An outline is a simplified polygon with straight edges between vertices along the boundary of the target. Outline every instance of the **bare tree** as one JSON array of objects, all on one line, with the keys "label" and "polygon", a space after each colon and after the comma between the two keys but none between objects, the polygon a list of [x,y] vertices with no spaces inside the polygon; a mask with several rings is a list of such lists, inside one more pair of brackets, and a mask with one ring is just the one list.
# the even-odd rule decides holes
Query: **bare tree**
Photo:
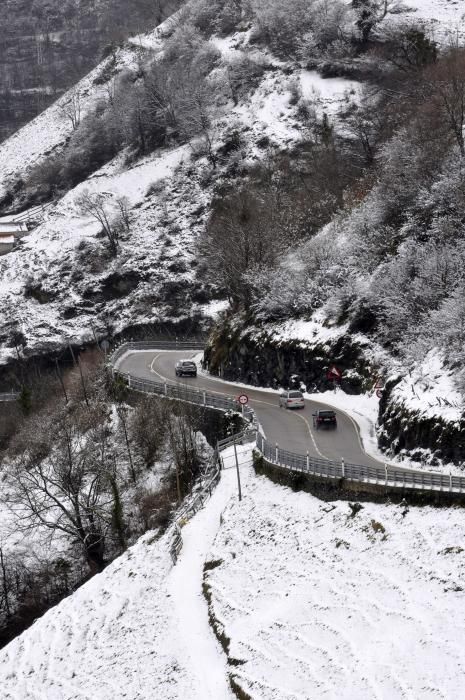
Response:
[{"label": "bare tree", "polygon": [[100,193],[92,193],[85,189],[80,196],[76,199],[76,204],[82,213],[90,216],[101,225],[103,232],[107,238],[113,255],[117,255],[119,247],[119,231],[112,218],[106,205],[106,199],[104,195]]},{"label": "bare tree", "polygon": [[[90,430],[85,430],[89,425],[79,425],[79,419],[65,410],[50,415],[39,423],[31,425],[30,443],[16,461],[13,478],[14,498],[14,509],[18,519],[18,528],[25,530],[41,529],[53,533],[61,533],[72,541],[80,544],[92,572],[101,571],[104,565],[105,535],[109,525],[112,500],[108,492],[109,455],[108,433],[105,425],[99,419],[97,414],[87,416],[86,423],[96,425]],[[38,443],[36,435],[42,436]]]},{"label": "bare tree", "polygon": [[177,407],[177,413],[171,413],[168,420],[168,431],[170,448],[176,472],[176,481],[178,502],[181,502],[183,495],[188,492],[199,472],[201,462],[198,447],[192,414],[189,406]]},{"label": "bare tree", "polygon": [[403,3],[399,0],[352,0],[352,5],[356,15],[356,25],[359,30],[363,44],[368,43],[371,33],[386,17],[389,13],[398,12],[402,9]]},{"label": "bare tree", "polygon": [[7,567],[2,547],[0,547],[0,571],[1,579],[0,602],[0,609],[4,609],[7,620],[11,617],[10,595],[11,591],[11,577]]},{"label": "bare tree", "polygon": [[435,102],[444,114],[445,120],[459,148],[461,155],[465,155],[464,129],[465,125],[465,50],[460,48],[453,48],[443,59],[434,65],[425,73],[424,92],[424,98]]},{"label": "bare tree", "polygon": [[168,415],[163,400],[151,396],[147,396],[138,403],[130,419],[130,430],[132,442],[136,453],[140,459],[142,459],[147,468],[151,467],[160,454],[166,439]]},{"label": "bare tree", "polygon": [[116,198],[116,202],[118,211],[119,219],[126,232],[129,233],[132,225],[133,217],[130,207],[130,203],[128,197],[124,196]]},{"label": "bare tree", "polygon": [[71,123],[73,131],[77,130],[81,122],[82,102],[82,98],[79,89],[75,88],[68,93],[68,98],[61,106],[61,110],[63,114]]},{"label": "bare tree", "polygon": [[134,484],[136,483],[137,479],[134,463],[132,455],[131,445],[128,433],[128,429],[127,408],[125,404],[119,403],[117,406],[117,412],[120,423],[123,429],[124,438],[129,461],[131,478]]}]

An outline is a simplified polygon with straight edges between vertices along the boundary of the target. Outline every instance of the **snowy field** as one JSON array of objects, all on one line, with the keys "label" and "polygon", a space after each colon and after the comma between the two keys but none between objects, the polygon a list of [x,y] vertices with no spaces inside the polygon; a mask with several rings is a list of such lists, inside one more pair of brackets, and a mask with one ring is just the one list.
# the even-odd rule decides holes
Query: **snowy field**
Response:
[{"label": "snowy field", "polygon": [[465,652],[462,641],[465,631],[463,582],[465,555],[461,547],[465,534],[465,522],[462,509],[437,510],[432,508],[406,509],[400,506],[366,504],[353,519],[347,502],[324,503],[314,497],[274,485],[264,477],[250,476],[245,486],[245,497],[241,505],[232,500],[223,514],[222,526],[208,557],[214,567],[208,573],[214,616],[230,640],[229,655],[234,660],[233,674],[242,689],[254,700],[458,700],[463,697],[463,677],[465,670]]}]

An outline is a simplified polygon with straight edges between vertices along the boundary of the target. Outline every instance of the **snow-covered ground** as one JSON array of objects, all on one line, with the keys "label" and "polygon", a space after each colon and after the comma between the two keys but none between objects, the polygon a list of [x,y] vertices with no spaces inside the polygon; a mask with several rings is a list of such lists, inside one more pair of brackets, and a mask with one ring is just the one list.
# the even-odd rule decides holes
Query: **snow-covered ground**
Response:
[{"label": "snow-covered ground", "polygon": [[442,44],[454,43],[458,38],[462,40],[465,36],[465,0],[406,0],[402,3],[404,11],[389,17],[385,24],[398,23],[406,24],[414,22],[422,27],[431,38]]},{"label": "snow-covered ground", "polygon": [[440,417],[444,420],[452,422],[459,422],[465,412],[464,398],[454,384],[454,372],[445,368],[444,357],[436,350],[432,350],[422,363],[412,369],[394,389],[393,394],[396,399],[412,411],[417,411],[426,418]]},{"label": "snow-covered ground", "polygon": [[[168,535],[155,542],[150,532],[99,575],[34,623],[30,629],[0,651],[1,700],[120,700],[187,700],[233,700],[228,680],[230,674],[253,700],[335,699],[340,700],[457,700],[462,697],[462,677],[465,670],[463,592],[465,523],[460,509],[406,508],[402,506],[364,504],[363,509],[352,519],[347,502],[324,503],[306,493],[295,493],[254,474],[250,466],[250,447],[239,448],[243,499],[237,499],[234,463],[231,451],[226,454],[226,469],[209,503],[182,529],[184,545],[177,564],[173,568],[168,551]],[[204,563],[212,617],[229,641],[227,657],[209,625],[209,611],[202,591]]]},{"label": "snow-covered ground", "polygon": [[292,319],[282,322],[267,325],[267,330],[278,342],[285,341],[299,341],[303,347],[313,344],[324,344],[340,337],[347,331],[347,325],[331,326],[325,325],[325,313],[319,308],[309,320],[298,319],[300,320]]},{"label": "snow-covered ground", "polygon": [[[232,450],[228,449],[223,455],[227,469],[206,508],[182,529],[184,545],[175,568],[169,558],[169,534],[156,541],[150,531],[105,570],[35,622],[33,626],[0,652],[1,700],[118,700],[147,700],[152,697],[167,700],[228,700],[232,697],[228,682],[225,656],[209,625],[207,605],[202,593],[203,564],[219,527],[221,514],[236,489]],[[242,465],[250,464],[250,448],[240,447],[239,456]]]},{"label": "snow-covered ground", "polygon": [[234,660],[233,677],[252,700],[374,700],[457,700],[463,696],[462,680],[465,669],[465,651],[461,640],[465,634],[463,576],[465,572],[465,553],[461,547],[465,534],[465,523],[461,509],[407,508],[401,506],[364,504],[363,509],[352,519],[347,502],[324,503],[309,495],[274,485],[264,477],[249,476],[244,487],[245,497],[241,504],[231,501],[222,517],[222,526],[208,557],[215,565],[207,574],[214,616],[229,640],[229,657]]}]

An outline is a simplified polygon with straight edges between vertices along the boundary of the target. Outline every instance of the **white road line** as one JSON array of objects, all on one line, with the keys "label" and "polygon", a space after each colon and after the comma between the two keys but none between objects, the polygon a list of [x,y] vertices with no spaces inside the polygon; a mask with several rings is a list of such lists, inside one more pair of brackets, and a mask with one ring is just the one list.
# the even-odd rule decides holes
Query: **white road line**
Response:
[{"label": "white road line", "polygon": [[[320,450],[317,444],[312,430],[310,424],[305,416],[298,414],[295,417],[304,421],[311,439],[314,447],[319,456],[326,460],[330,459],[324,455]],[[160,378],[163,381],[173,381],[173,380],[162,375],[154,369],[153,365],[158,358],[167,353],[158,353],[153,359],[149,366],[150,371]],[[251,405],[256,403],[269,406],[276,408],[276,404],[258,399],[251,399],[250,401]],[[224,396],[228,396],[223,392],[219,392],[209,388],[207,392]],[[205,379],[209,380],[206,376]]]},{"label": "white road line", "polygon": [[156,371],[153,367],[154,362],[160,357],[162,353],[157,354],[159,355],[155,355],[150,365],[149,366],[150,371],[156,374],[159,378],[164,379],[166,379],[163,377],[159,374]]},{"label": "white road line", "polygon": [[301,415],[297,415],[297,417],[301,418],[306,424],[307,428],[313,444],[316,451],[323,459],[328,459],[326,460],[330,461],[329,458],[324,455],[320,450],[317,444],[312,430],[310,424],[305,416]]},{"label": "white road line", "polygon": [[[332,406],[326,402],[312,398],[308,400],[324,407],[330,406],[346,416],[353,425],[361,452],[367,457],[380,465],[387,466],[392,469],[400,471],[411,472],[418,474],[422,474],[426,473],[431,474],[440,475],[440,472],[428,471],[420,470],[413,467],[388,462],[388,461],[366,451],[365,447],[362,440],[360,427],[354,418],[345,410],[338,406]],[[236,389],[261,392],[260,388],[254,387],[249,385],[227,382],[216,377],[210,377],[200,372],[200,376],[211,382],[215,381],[220,382],[233,390]],[[164,350],[155,355],[148,369],[164,381],[173,382],[171,378],[165,377],[157,372],[153,367],[154,362],[163,354],[169,354],[174,351]],[[303,416],[297,416],[306,422],[308,431],[316,451],[323,459],[328,459],[321,451],[317,444],[313,433],[307,419]],[[118,360],[118,364],[132,354],[141,353],[149,353],[149,350],[134,350],[128,352]],[[251,399],[251,403],[255,403],[275,407],[275,404],[257,399]],[[223,396],[229,396],[226,393],[212,390],[208,388],[209,393],[217,394]],[[192,356],[193,358],[198,352],[197,350]]]}]

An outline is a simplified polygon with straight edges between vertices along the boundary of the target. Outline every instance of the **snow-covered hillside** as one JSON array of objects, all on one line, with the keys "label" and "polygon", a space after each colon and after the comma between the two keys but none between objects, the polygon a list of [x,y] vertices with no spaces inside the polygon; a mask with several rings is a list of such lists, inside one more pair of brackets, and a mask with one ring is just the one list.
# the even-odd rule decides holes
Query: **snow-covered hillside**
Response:
[{"label": "snow-covered hillside", "polygon": [[229,644],[229,657],[234,660],[233,677],[248,697],[263,700],[290,700],[295,698],[388,700],[441,698],[449,700],[461,698],[465,656],[461,642],[464,631],[462,609],[464,601],[463,578],[465,562],[462,542],[465,532],[462,511],[365,504],[354,518],[347,503],[324,503],[311,496],[274,485],[265,478],[250,477],[242,504],[231,501],[222,518],[222,524],[207,562],[206,581],[210,591],[212,613]]},{"label": "snow-covered hillside", "polygon": [[[209,291],[195,279],[196,244],[216,189],[225,184],[224,174],[232,162],[226,156],[214,170],[204,157],[196,156],[195,141],[183,146],[172,144],[128,165],[124,153],[48,208],[44,222],[28,236],[17,250],[0,260],[0,360],[4,362],[12,355],[10,334],[20,332],[30,352],[58,347],[68,340],[83,341],[93,338],[93,329],[103,335],[116,333],[130,326],[199,317],[210,300]],[[288,65],[265,51],[249,46],[249,32],[239,32],[225,39],[213,36],[209,44],[219,57],[211,78],[216,84],[217,97],[212,132],[214,149],[220,149],[233,130],[240,134],[241,148],[233,157],[238,164],[249,166],[266,156],[266,148],[288,147],[302,139],[302,127],[291,95],[297,87],[319,114],[330,113],[337,122],[338,111],[357,99],[357,83],[342,79],[322,79],[317,73],[303,68],[289,75]],[[1,146],[0,188],[4,189],[19,178],[26,178],[31,168],[62,152],[73,131],[72,120],[64,114],[64,107],[78,95],[81,122],[99,102],[108,100],[114,79],[123,71],[136,70],[140,62],[162,55],[166,38],[175,22],[171,19],[159,30],[132,40],[113,57],[107,59],[62,99]],[[98,242],[99,224],[81,212],[76,202],[83,191],[102,194],[109,212],[116,212],[118,197],[128,197],[133,223],[130,233],[122,243],[118,260],[107,260]],[[229,65],[242,60],[258,61],[263,75],[251,93],[233,101],[228,84]],[[266,137],[268,146],[260,145]]]},{"label": "snow-covered hillside", "polygon": [[[130,44],[127,49],[117,51],[114,66],[110,57],[106,59],[96,68],[48,109],[0,145],[0,197],[4,195],[11,178],[24,176],[30,167],[42,161],[50,154],[61,150],[73,131],[73,116],[82,120],[98,99],[105,97],[105,83],[101,84],[99,78],[111,66],[116,73],[125,68],[135,67],[140,50]],[[74,98],[76,102],[74,112],[70,106]]]},{"label": "snow-covered hillside", "polygon": [[[28,630],[0,652],[1,700],[65,700],[97,699],[102,700],[145,700],[156,697],[165,700],[229,700],[233,697],[229,688],[225,657],[209,626],[207,605],[202,593],[203,564],[219,525],[221,513],[235,489],[234,469],[227,469],[208,506],[183,528],[184,548],[174,569],[169,553],[170,533],[158,539],[149,531],[130,549],[72,595],[47,613]],[[250,461],[250,451],[241,447],[240,460],[243,465]],[[226,466],[232,466],[233,455],[231,449],[223,454]]]},{"label": "snow-covered hillside", "polygon": [[[237,500],[233,454],[226,455],[226,469],[212,499],[183,529],[184,548],[174,568],[168,556],[166,537],[154,542],[149,533],[99,575],[51,611],[0,652],[2,699],[11,700],[108,698],[182,700],[228,700],[234,696],[229,686],[230,677],[252,700],[310,698],[399,700],[403,698],[459,700],[465,660],[461,642],[464,631],[463,619],[464,525],[460,509],[438,509],[366,504],[353,518],[347,502],[324,503],[308,494],[296,493],[254,475],[250,467],[248,447],[240,453],[244,500]],[[223,649],[214,636],[211,623],[222,636]]]},{"label": "snow-covered hillside", "polygon": [[405,10],[396,15],[393,21],[400,22],[413,21],[422,27],[433,36],[436,41],[447,43],[447,42],[456,40],[457,36],[463,37],[465,31],[464,27],[465,17],[465,4],[464,0],[409,0],[403,3]]}]

